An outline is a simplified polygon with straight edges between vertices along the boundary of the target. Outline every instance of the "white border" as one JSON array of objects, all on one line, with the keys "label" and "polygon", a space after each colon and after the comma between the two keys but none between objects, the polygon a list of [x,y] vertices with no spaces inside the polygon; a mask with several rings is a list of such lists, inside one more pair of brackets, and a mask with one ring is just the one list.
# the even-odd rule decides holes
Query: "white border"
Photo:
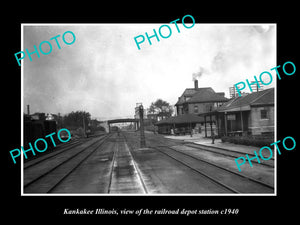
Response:
[{"label": "white border", "polygon": [[[153,196],[277,196],[277,152],[274,145],[275,162],[274,167],[274,193],[266,194],[255,193],[251,194],[107,194],[95,193],[87,194],[83,193],[73,194],[61,194],[57,193],[51,194],[39,194],[41,193],[34,194],[30,194],[24,193],[24,176],[23,172],[24,160],[21,156],[21,196],[146,196],[144,197]],[[136,23],[126,23],[122,24],[114,23],[97,23],[93,24],[89,23],[67,23],[69,24],[61,23],[21,23],[21,51],[25,50],[24,49],[23,41],[24,39],[24,26],[90,26],[107,25],[111,26],[116,25],[122,25],[129,24],[133,25]],[[276,34],[275,38],[276,42],[276,50],[275,48],[276,56],[276,67],[278,63],[277,60],[277,23],[228,23],[224,24],[220,23],[197,23],[195,24],[213,26],[217,25],[228,26],[240,26],[263,25],[275,25],[275,30]],[[21,65],[21,143],[23,147],[23,131],[24,120],[23,116],[24,102],[23,94],[24,88],[24,77],[23,79],[24,71],[24,67],[22,62]],[[275,80],[275,106],[274,110],[275,130],[275,141],[277,141],[277,79],[273,79]]]}]

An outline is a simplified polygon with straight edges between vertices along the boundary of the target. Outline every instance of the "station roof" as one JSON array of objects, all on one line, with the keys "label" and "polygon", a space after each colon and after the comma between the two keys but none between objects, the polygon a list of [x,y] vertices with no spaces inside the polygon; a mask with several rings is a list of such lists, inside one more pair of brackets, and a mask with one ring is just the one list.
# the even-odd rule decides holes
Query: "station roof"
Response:
[{"label": "station roof", "polygon": [[159,121],[154,125],[158,125],[175,124],[182,124],[197,123],[204,122],[204,118],[193,114],[183,114],[185,115],[181,115],[173,117],[168,118],[164,120]]},{"label": "station roof", "polygon": [[[218,93],[214,91],[211,87],[204,87],[202,88],[187,88],[179,98],[176,104],[174,105],[181,105],[185,103],[193,103],[212,102],[225,102],[229,100],[225,97],[223,92]],[[187,101],[186,98],[189,97],[189,98]]]},{"label": "station roof", "polygon": [[225,103],[220,107],[216,110],[220,112],[243,110],[250,110],[250,106],[251,107],[259,106],[274,105],[274,88],[270,88],[262,91],[252,93],[247,95],[234,98]]}]

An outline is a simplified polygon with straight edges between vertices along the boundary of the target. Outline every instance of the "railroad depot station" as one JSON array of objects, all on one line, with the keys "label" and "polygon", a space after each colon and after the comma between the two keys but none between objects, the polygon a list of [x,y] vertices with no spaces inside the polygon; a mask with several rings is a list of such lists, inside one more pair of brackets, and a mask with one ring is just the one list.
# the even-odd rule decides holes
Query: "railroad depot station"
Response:
[{"label": "railroad depot station", "polygon": [[[102,129],[84,136],[74,132],[70,141],[60,144],[42,153],[37,152],[31,158],[24,160],[22,179],[22,194],[27,195],[35,194],[76,195],[149,195],[183,194],[212,195],[234,195],[238,194],[251,195],[274,195],[276,190],[274,160],[274,155],[262,155],[269,160],[255,160],[255,152],[259,151],[260,147],[273,142],[274,138],[274,88],[267,89],[249,93],[244,93],[239,97],[233,89],[230,99],[226,98],[224,92],[215,92],[212,87],[198,87],[198,81],[194,80],[194,88],[186,88],[178,98],[175,112],[176,116],[162,117],[152,114],[148,114],[141,104],[137,104],[134,118],[121,119],[114,119],[106,121],[85,121],[84,113],[79,115],[79,124],[84,124],[80,132],[87,134],[86,130],[94,127]],[[34,143],[35,139],[57,131],[58,127],[64,127],[63,121],[58,118],[59,123],[48,116],[48,120],[38,114],[29,115],[29,108],[24,120],[24,143]],[[252,167],[248,162],[241,165],[239,171],[235,162],[235,158],[244,157],[246,153],[251,159]],[[26,155],[31,155],[29,150]]]},{"label": "railroad depot station", "polygon": [[202,133],[203,131],[205,137],[210,137],[214,134],[216,137],[229,136],[243,136],[274,135],[274,88],[254,92],[240,96],[235,95],[230,99],[225,98],[223,92],[219,93],[214,91],[211,87],[207,87],[199,88],[197,79],[194,82],[194,88],[186,88],[175,104],[177,115],[157,122],[158,132],[162,134],[182,135],[189,134]]}]

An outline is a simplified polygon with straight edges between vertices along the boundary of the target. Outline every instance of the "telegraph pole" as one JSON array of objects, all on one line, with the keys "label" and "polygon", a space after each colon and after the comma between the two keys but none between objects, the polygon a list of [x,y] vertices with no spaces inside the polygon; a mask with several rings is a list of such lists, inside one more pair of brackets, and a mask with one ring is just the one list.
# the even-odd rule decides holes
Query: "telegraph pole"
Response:
[{"label": "telegraph pole", "polygon": [[85,138],[86,136],[86,130],[85,123],[84,110],[82,114],[83,126],[83,134]]},{"label": "telegraph pole", "polygon": [[140,147],[142,148],[146,147],[145,139],[144,128],[144,121],[143,116],[144,112],[143,107],[141,104],[139,107],[140,126]]}]

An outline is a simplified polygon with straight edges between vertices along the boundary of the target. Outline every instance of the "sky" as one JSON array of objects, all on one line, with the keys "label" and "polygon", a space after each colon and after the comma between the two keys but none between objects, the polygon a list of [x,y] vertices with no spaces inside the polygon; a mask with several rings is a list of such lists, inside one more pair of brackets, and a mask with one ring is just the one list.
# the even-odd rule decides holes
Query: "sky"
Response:
[{"label": "sky", "polygon": [[[93,118],[102,119],[133,117],[136,103],[143,103],[144,108],[148,108],[152,102],[160,98],[174,105],[186,88],[194,88],[193,78],[197,77],[200,87],[211,87],[217,92],[225,92],[225,96],[229,98],[229,87],[247,79],[252,80],[263,71],[269,71],[274,74],[270,69],[276,66],[276,24],[196,24],[189,30],[178,22],[179,34],[174,24],[169,25],[172,30],[170,38],[160,38],[159,42],[153,37],[151,46],[146,39],[141,45],[139,51],[133,37],[147,34],[154,35],[153,28],[157,33],[162,24],[145,24],[45,24],[23,24],[23,52],[26,48],[30,52],[34,52],[34,45],[38,47],[42,41],[49,41],[52,46],[52,52],[47,55],[40,54],[39,59],[36,53],[32,55],[32,62],[27,55],[22,61],[23,87],[23,109],[26,113],[26,105],[30,105],[30,112],[60,113],[64,115],[72,111],[83,110],[89,112]],[[66,45],[62,39],[62,35],[67,31],[72,31],[76,38],[74,44]],[[57,39],[62,49],[58,49],[57,44],[49,38],[59,35],[61,36]],[[71,34],[65,34],[66,42],[71,42],[73,39]],[[42,44],[42,50],[47,53],[50,47],[46,44]],[[165,28],[160,31],[166,36],[169,30]],[[272,83],[264,88],[274,87],[276,78]]]}]

